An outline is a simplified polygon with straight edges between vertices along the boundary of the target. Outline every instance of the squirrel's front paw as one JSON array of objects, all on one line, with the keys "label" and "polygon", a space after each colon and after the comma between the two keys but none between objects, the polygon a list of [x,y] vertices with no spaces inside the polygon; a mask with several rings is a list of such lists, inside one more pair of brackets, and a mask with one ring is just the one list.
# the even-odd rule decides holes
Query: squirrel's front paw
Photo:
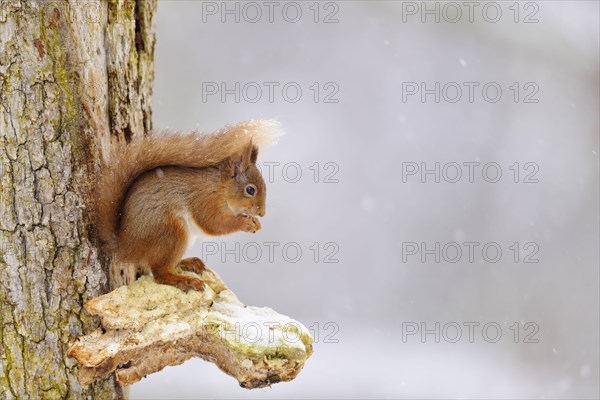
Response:
[{"label": "squirrel's front paw", "polygon": [[241,231],[250,232],[254,233],[261,229],[261,226],[259,221],[256,217],[246,214],[240,214],[238,217],[242,219]]}]

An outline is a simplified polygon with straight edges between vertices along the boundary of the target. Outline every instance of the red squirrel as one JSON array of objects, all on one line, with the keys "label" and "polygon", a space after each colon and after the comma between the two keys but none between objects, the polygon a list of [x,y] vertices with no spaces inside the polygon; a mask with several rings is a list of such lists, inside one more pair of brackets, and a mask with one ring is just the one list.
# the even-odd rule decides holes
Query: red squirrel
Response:
[{"label": "red squirrel", "polygon": [[222,235],[239,231],[256,232],[262,227],[256,216],[265,216],[266,185],[256,164],[259,147],[272,143],[278,137],[278,125],[275,121],[258,120],[227,127],[213,134],[201,135],[195,132],[186,134],[159,133],[132,140],[129,144],[119,143],[113,144],[96,185],[96,216],[99,237],[110,253],[116,256],[117,261],[136,264],[137,269],[146,273],[150,270],[157,283],[173,285],[185,291],[190,289],[203,290],[204,284],[198,275],[206,267],[199,258],[181,259],[197,234]]}]

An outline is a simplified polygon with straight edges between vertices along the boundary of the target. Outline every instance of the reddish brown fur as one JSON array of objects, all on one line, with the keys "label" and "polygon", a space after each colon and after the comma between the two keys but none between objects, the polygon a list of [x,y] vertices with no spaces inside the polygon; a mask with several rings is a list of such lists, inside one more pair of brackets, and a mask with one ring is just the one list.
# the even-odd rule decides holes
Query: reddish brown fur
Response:
[{"label": "reddish brown fur", "polygon": [[[265,215],[266,186],[256,165],[257,144],[265,144],[276,137],[275,124],[269,121],[255,121],[227,128],[212,135],[200,136],[196,133],[152,136],[124,145],[118,144],[113,147],[112,157],[106,164],[97,186],[97,223],[99,236],[120,261],[132,262],[142,268],[150,268],[156,280],[186,289],[190,288],[201,289],[204,285],[199,279],[178,273],[178,268],[197,272],[205,265],[198,259],[182,259],[188,244],[188,224],[191,220],[207,234],[220,235],[240,231],[255,232],[261,228],[256,215]],[[257,190],[254,197],[245,196],[245,189],[248,184],[254,184]]]}]

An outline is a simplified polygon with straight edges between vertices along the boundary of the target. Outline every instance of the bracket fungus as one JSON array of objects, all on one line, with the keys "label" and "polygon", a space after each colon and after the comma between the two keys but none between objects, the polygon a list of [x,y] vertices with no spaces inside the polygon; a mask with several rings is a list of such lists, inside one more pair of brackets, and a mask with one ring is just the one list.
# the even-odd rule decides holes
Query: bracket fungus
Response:
[{"label": "bracket fungus", "polygon": [[314,340],[305,326],[268,308],[247,306],[240,302],[234,293],[228,289],[218,275],[209,268],[200,275],[206,285],[203,292],[191,290],[186,293],[175,287],[158,284],[150,276],[144,276],[128,286],[123,286],[109,293],[90,300],[85,306],[89,314],[100,316],[103,328],[76,339],[70,345],[67,355],[81,363],[78,378],[81,384],[89,384],[114,372],[119,383],[126,385],[133,384],[147,375],[161,370],[167,366],[180,364],[192,357],[198,357],[216,364],[221,370],[237,379],[243,388],[261,388],[275,383],[294,379],[312,353]]}]

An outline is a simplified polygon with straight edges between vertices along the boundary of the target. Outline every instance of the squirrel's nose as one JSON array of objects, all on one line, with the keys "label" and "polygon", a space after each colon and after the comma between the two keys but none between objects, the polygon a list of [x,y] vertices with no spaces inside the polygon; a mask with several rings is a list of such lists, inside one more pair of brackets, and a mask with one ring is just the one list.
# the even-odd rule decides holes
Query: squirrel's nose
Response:
[{"label": "squirrel's nose", "polygon": [[264,217],[265,213],[265,210],[261,208],[258,209],[258,214],[260,217]]}]

